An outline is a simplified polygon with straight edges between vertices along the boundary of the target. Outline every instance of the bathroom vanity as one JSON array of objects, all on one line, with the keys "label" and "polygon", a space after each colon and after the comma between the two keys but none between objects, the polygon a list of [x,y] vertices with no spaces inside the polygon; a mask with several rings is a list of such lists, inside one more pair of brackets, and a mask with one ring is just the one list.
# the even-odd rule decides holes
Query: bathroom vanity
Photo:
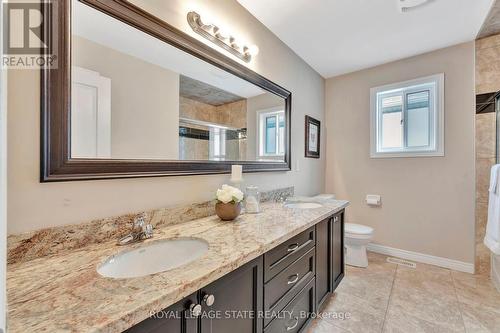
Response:
[{"label": "bathroom vanity", "polygon": [[232,332],[247,333],[256,333],[301,332],[308,324],[313,313],[321,308],[322,304],[335,289],[344,276],[343,234],[344,226],[344,211],[341,210],[297,235],[287,240],[255,259],[162,311],[150,318],[131,328],[127,332],[151,333],[156,332],[189,333],[206,332],[227,333]]},{"label": "bathroom vanity", "polygon": [[[321,203],[318,208],[290,208],[281,203],[271,202],[262,203],[260,214],[243,214],[234,221],[223,222],[215,215],[174,224],[156,225],[153,237],[140,243],[117,247],[115,236],[96,243],[70,248],[78,244],[67,242],[75,238],[101,237],[96,232],[95,223],[73,226],[69,229],[45,230],[43,235],[19,243],[19,251],[29,249],[28,253],[40,252],[47,247],[53,249],[50,255],[10,262],[7,269],[9,309],[8,316],[9,332],[43,331],[108,332],[155,332],[214,333],[301,332],[307,326],[314,311],[320,310],[328,295],[333,292],[343,276],[343,217],[348,201],[332,200]],[[155,245],[180,239],[203,240],[208,246],[206,252],[195,260],[169,270],[120,278],[106,277],[97,271],[112,257],[132,251],[150,251],[158,261],[171,261],[174,251],[156,249]],[[130,260],[128,272],[138,271],[141,265]],[[112,220],[103,228],[104,236],[117,220]],[[66,235],[65,240],[56,240],[59,235]]]}]

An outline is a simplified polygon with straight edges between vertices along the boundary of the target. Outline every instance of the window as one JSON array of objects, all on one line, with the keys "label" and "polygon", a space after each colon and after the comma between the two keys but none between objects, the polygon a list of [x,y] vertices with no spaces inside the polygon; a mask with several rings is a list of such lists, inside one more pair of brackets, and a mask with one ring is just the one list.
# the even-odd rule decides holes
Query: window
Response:
[{"label": "window", "polygon": [[217,127],[213,127],[209,129],[209,159],[217,161],[224,161],[226,158],[226,129]]},{"label": "window", "polygon": [[371,88],[371,158],[392,157],[443,156],[444,156],[444,73],[433,76],[375,88]]},{"label": "window", "polygon": [[264,110],[259,112],[257,121],[258,123],[258,150],[259,158],[263,159],[267,158],[280,157],[284,156],[285,150],[285,115],[284,110],[279,109],[275,110],[271,109],[272,110]]}]

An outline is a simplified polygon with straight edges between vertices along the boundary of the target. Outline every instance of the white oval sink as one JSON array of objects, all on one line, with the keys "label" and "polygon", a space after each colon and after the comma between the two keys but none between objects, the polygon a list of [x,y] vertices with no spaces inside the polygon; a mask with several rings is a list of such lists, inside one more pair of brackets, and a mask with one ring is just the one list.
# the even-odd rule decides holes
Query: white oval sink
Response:
[{"label": "white oval sink", "polygon": [[199,258],[208,251],[209,246],[206,240],[189,238],[163,240],[149,243],[131,250],[124,251],[110,257],[97,268],[97,272],[104,277],[121,278],[131,278],[144,276],[173,269],[191,262]]},{"label": "white oval sink", "polygon": [[285,207],[295,209],[313,209],[322,207],[324,206],[318,203],[308,202],[298,202],[296,203],[289,203],[285,204]]}]

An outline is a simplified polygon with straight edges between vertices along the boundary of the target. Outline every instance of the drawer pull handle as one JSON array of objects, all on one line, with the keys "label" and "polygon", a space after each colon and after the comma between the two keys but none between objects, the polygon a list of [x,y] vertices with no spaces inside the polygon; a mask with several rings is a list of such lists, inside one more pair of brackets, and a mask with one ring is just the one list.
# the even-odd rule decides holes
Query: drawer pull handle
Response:
[{"label": "drawer pull handle", "polygon": [[204,303],[208,306],[212,306],[214,304],[215,300],[215,296],[210,294],[211,295],[208,294],[204,295],[203,299]]},{"label": "drawer pull handle", "polygon": [[202,312],[202,308],[200,304],[194,304],[194,303],[189,306],[189,308],[190,312],[193,317],[198,317],[200,316]]},{"label": "drawer pull handle", "polygon": [[[299,279],[299,275],[298,273],[290,276],[288,281],[287,283],[288,285],[293,284],[295,284]],[[291,278],[293,277],[293,278],[291,281],[290,278]]]},{"label": "drawer pull handle", "polygon": [[287,326],[286,329],[288,331],[290,331],[296,328],[298,324],[299,320],[298,321],[298,317],[296,317],[294,318],[295,322],[292,326]]},{"label": "drawer pull handle", "polygon": [[299,244],[297,243],[293,244],[292,244],[288,246],[287,252],[292,252],[296,251],[299,247]]}]

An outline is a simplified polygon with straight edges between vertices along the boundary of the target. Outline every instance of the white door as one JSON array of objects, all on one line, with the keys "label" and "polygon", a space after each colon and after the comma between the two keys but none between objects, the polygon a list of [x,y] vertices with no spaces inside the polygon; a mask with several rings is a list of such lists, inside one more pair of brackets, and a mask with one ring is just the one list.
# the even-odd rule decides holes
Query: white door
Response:
[{"label": "white door", "polygon": [[111,158],[111,82],[110,78],[103,77],[97,72],[75,66],[72,66],[72,73],[71,116],[71,158]]}]

